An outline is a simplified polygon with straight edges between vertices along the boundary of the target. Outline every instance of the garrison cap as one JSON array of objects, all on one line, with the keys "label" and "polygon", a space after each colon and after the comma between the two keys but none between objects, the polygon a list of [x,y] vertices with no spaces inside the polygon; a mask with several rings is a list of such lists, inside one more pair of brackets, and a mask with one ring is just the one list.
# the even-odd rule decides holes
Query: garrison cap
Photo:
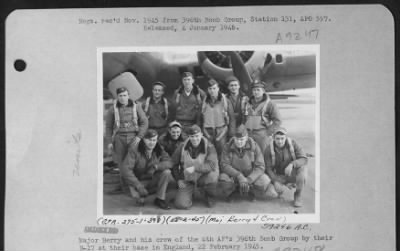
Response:
[{"label": "garrison cap", "polygon": [[215,85],[219,85],[217,81],[213,79],[209,79],[211,80],[208,80],[207,85],[207,87],[211,87]]},{"label": "garrison cap", "polygon": [[126,91],[128,91],[128,93],[129,93],[128,89],[125,87],[119,87],[119,89],[118,87],[116,91],[117,95]]},{"label": "garrison cap", "polygon": [[171,124],[170,122],[168,127],[171,128],[177,126],[177,127],[182,128],[182,126],[179,122],[175,121],[172,121]]},{"label": "garrison cap", "polygon": [[287,130],[286,129],[282,127],[279,127],[274,130],[274,135],[278,133],[280,133],[286,135],[287,134]]},{"label": "garrison cap", "polygon": [[237,138],[241,138],[247,136],[248,134],[246,127],[244,125],[240,125],[239,128],[238,126],[235,132],[235,137]]},{"label": "garrison cap", "polygon": [[263,88],[265,91],[266,84],[262,81],[256,81],[258,82],[253,82],[251,85],[252,90],[254,88]]},{"label": "garrison cap", "polygon": [[201,132],[201,130],[199,126],[198,125],[194,125],[190,127],[187,131],[187,133],[189,136],[197,134],[200,132]]},{"label": "garrison cap", "polygon": [[183,72],[182,74],[182,78],[191,77],[193,78],[193,74],[190,72]]},{"label": "garrison cap", "polygon": [[158,135],[157,131],[152,129],[148,129],[145,134],[144,137],[145,138],[147,139],[152,138],[156,136],[158,136]]},{"label": "garrison cap", "polygon": [[234,81],[238,81],[239,83],[239,80],[234,76],[228,76],[230,77],[226,78],[225,82],[229,85],[230,82]]},{"label": "garrison cap", "polygon": [[157,85],[162,86],[164,90],[166,89],[166,85],[163,83],[159,81],[155,82],[152,84],[152,88],[153,87]]}]

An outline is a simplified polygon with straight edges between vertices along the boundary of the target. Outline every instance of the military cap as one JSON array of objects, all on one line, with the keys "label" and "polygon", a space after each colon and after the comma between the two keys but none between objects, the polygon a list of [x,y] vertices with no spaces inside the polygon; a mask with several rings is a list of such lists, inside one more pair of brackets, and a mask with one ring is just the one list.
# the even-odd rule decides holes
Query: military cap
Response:
[{"label": "military cap", "polygon": [[218,82],[216,80],[212,79],[210,79],[209,81],[208,79],[207,86],[207,87],[211,87],[215,85],[218,85]]},{"label": "military cap", "polygon": [[162,86],[164,90],[165,88],[166,90],[166,85],[163,83],[159,81],[155,82],[152,84],[152,88],[153,87],[157,85]]},{"label": "military cap", "polygon": [[265,90],[266,85],[265,83],[261,81],[256,81],[258,82],[253,82],[251,85],[252,90],[254,88],[263,88]]},{"label": "military cap", "polygon": [[248,134],[246,127],[244,125],[240,125],[239,128],[238,126],[235,132],[235,137],[240,138],[247,136]]},{"label": "military cap", "polygon": [[182,128],[182,126],[179,122],[175,121],[171,121],[173,122],[169,123],[169,128],[175,127],[176,126],[180,128]]},{"label": "military cap", "polygon": [[117,95],[126,91],[128,91],[128,93],[129,93],[128,89],[124,87],[119,87],[116,91]]},{"label": "military cap", "polygon": [[278,133],[280,133],[286,135],[287,134],[287,130],[286,129],[282,127],[279,127],[274,130],[274,135]]},{"label": "military cap", "polygon": [[201,132],[201,130],[199,126],[198,125],[194,125],[190,127],[187,131],[187,133],[189,136],[197,134],[200,132]]},{"label": "military cap", "polygon": [[183,72],[182,74],[182,78],[191,77],[193,78],[193,74],[190,72]]},{"label": "military cap", "polygon": [[234,76],[228,76],[230,77],[226,78],[225,82],[228,84],[233,81],[238,81],[239,83],[239,80]]},{"label": "military cap", "polygon": [[157,131],[152,129],[148,129],[145,134],[144,137],[145,138],[147,139],[152,138],[156,136],[158,136],[158,135]]}]

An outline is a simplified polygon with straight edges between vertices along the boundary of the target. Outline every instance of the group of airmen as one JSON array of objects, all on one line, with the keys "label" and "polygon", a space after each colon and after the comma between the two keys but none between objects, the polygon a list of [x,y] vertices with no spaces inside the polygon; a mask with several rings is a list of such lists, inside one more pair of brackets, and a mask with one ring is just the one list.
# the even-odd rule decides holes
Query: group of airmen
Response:
[{"label": "group of airmen", "polygon": [[297,207],[302,207],[302,194],[306,179],[306,170],[307,158],[301,147],[292,139],[287,136],[287,130],[281,126],[281,121],[278,109],[265,90],[265,82],[255,82],[251,84],[251,98],[241,92],[239,80],[233,76],[226,80],[229,92],[226,96],[220,91],[218,81],[209,79],[206,93],[196,85],[192,73],[185,71],[182,75],[182,84],[174,93],[171,101],[164,97],[166,87],[161,81],[152,84],[152,95],[140,103],[130,99],[128,89],[122,86],[116,89],[117,98],[107,112],[105,119],[106,128],[105,133],[106,144],[120,170],[121,190],[130,194],[138,205],[143,205],[146,197],[151,194],[157,194],[153,204],[162,209],[170,209],[171,205],[167,197],[167,188],[173,186],[177,189],[173,203],[176,209],[191,209],[196,190],[208,207],[214,207],[219,196],[230,202],[238,194],[253,202],[257,198],[266,199],[280,197],[287,187],[295,191],[293,205]]}]

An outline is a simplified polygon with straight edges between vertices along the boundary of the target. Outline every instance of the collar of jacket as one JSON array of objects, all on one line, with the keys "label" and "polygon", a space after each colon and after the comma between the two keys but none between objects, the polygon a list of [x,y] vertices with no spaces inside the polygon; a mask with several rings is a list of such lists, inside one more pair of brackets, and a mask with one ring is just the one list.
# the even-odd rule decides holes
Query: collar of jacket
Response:
[{"label": "collar of jacket", "polygon": [[[237,97],[239,98],[243,98],[242,97],[246,96],[240,89]],[[229,98],[233,96],[232,95],[230,92],[225,96]]]},{"label": "collar of jacket", "polygon": [[[128,101],[127,107],[132,107],[133,106],[133,102],[130,98]],[[117,107],[119,108],[123,106],[118,100],[117,103]]]},{"label": "collar of jacket", "polygon": [[[199,94],[199,90],[197,85],[193,84],[193,87],[191,93],[192,91],[194,95],[195,95]],[[184,91],[183,83],[178,89],[178,93],[182,94]]]},{"label": "collar of jacket", "polygon": [[[239,151],[234,142],[234,140],[232,140],[232,143],[230,145],[230,151],[234,152],[238,152]],[[251,150],[251,144],[250,140],[252,139],[248,138],[248,140],[246,142],[245,147],[244,145],[243,150]]]},{"label": "collar of jacket", "polygon": [[[150,104],[155,104],[155,101],[153,97],[151,95],[150,100]],[[164,100],[164,96],[162,96],[160,101],[161,102],[159,103],[164,105],[165,104]]]},{"label": "collar of jacket", "polygon": [[[212,101],[212,99],[209,93],[207,93],[206,101],[207,103],[211,103]],[[221,92],[218,92],[217,100],[218,102],[222,100],[222,96]]]}]

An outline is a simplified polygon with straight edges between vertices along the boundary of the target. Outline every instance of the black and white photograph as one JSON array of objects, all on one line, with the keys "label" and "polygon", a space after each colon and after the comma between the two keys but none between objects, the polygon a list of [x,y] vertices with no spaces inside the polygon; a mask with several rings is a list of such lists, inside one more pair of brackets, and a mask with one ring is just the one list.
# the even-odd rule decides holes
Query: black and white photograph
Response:
[{"label": "black and white photograph", "polygon": [[100,48],[98,52],[101,60],[98,65],[103,89],[101,104],[103,108],[103,164],[100,168],[103,181],[101,198],[104,215],[215,214],[300,214],[313,215],[317,219],[319,194],[318,135],[319,122],[318,109],[318,77],[319,47],[315,45],[298,46],[211,47],[200,50],[195,47],[169,48],[151,48],[145,51],[141,48]]},{"label": "black and white photograph", "polygon": [[164,250],[172,251],[267,250],[282,251],[315,250],[395,250],[396,244],[395,66],[395,25],[391,11],[383,5],[369,4],[345,5],[309,5],[185,6],[178,7],[155,7],[68,9],[15,9],[5,19],[5,115],[6,143],[4,235],[4,250],[48,250],[111,251]]}]

